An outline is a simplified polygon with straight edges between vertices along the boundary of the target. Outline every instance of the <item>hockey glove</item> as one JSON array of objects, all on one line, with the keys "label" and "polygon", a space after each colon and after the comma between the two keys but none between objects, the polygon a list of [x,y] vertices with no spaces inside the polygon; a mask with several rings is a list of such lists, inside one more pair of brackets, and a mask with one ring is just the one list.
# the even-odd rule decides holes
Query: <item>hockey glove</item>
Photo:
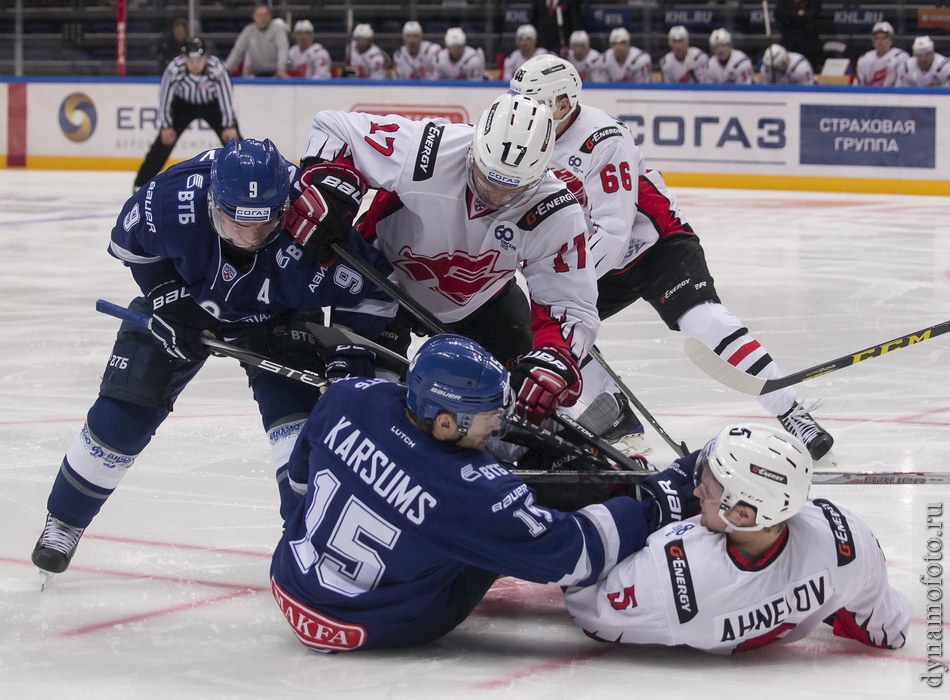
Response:
[{"label": "hockey glove", "polygon": [[327,379],[333,381],[340,379],[355,377],[375,377],[375,353],[367,348],[353,345],[338,345],[326,348],[322,351],[326,361],[326,366],[324,374]]},{"label": "hockey glove", "polygon": [[695,487],[693,475],[696,454],[677,459],[666,470],[645,479],[638,484],[637,492],[638,499],[651,505],[654,513],[654,529],[658,529],[670,523],[694,516],[700,512],[699,502],[693,493]]},{"label": "hockey glove", "polygon": [[319,264],[325,266],[333,263],[337,257],[330,246],[342,239],[352,226],[364,195],[368,189],[368,185],[360,173],[351,167],[340,163],[321,163],[307,168],[299,178],[303,192],[293,203],[285,216],[284,225],[298,243],[316,259]]},{"label": "hockey glove", "polygon": [[534,424],[539,424],[545,419],[551,416],[557,407],[574,405],[581,394],[582,382],[580,370],[575,360],[566,349],[550,346],[532,351],[523,356],[511,372],[511,383],[517,394],[515,413]]},{"label": "hockey glove", "polygon": [[148,293],[147,297],[152,310],[149,328],[152,334],[162,345],[167,353],[174,358],[195,362],[202,361],[208,357],[210,350],[200,342],[203,331],[215,329],[218,321],[200,306],[188,292],[182,280],[175,278],[159,284]]}]

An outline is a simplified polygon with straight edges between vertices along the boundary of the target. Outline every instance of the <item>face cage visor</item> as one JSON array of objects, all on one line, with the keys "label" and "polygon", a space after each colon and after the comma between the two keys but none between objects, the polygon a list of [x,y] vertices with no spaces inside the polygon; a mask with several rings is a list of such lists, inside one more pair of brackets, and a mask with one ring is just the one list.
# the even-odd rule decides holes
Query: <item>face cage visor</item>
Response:
[{"label": "face cage visor", "polygon": [[468,159],[469,164],[468,183],[469,188],[479,199],[491,209],[500,210],[514,206],[530,198],[540,185],[544,178],[544,172],[535,181],[515,187],[509,187],[496,183],[491,182],[476,164],[473,150],[469,150]]}]

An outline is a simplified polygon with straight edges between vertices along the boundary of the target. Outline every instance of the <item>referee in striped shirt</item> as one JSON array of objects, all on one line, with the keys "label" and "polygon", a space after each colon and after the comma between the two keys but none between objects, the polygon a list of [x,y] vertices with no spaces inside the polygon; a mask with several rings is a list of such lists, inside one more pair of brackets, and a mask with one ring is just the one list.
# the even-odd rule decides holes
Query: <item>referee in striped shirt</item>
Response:
[{"label": "referee in striped shirt", "polygon": [[233,106],[233,89],[226,66],[216,56],[208,55],[202,39],[195,37],[187,40],[180,55],[170,61],[163,74],[160,86],[160,101],[161,129],[138,171],[134,184],[136,191],[162,170],[180,136],[192,121],[202,118],[216,132],[223,145],[234,139],[241,139]]}]

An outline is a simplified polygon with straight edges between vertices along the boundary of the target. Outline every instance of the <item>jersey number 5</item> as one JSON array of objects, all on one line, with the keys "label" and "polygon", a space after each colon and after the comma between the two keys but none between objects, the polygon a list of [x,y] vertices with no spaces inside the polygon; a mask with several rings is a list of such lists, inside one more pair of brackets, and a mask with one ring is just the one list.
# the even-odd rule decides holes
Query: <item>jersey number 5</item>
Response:
[{"label": "jersey number 5", "polygon": [[372,511],[360,500],[352,496],[348,499],[325,541],[322,552],[317,552],[313,544],[313,538],[326,517],[330,503],[340,487],[340,481],[328,470],[323,470],[314,475],[314,495],[306,516],[307,535],[290,543],[299,568],[305,574],[314,569],[322,586],[348,597],[354,597],[373,589],[377,586],[385,570],[385,565],[378,553],[367,541],[390,551],[395,545],[401,531]]}]

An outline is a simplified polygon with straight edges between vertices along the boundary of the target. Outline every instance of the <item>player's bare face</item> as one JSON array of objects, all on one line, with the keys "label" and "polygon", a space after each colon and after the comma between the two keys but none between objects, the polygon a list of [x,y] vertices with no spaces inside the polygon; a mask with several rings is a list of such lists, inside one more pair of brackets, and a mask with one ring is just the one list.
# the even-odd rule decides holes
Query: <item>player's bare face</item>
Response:
[{"label": "player's bare face", "polygon": [[717,60],[724,65],[728,62],[732,50],[730,45],[719,45],[714,48],[713,52]]},{"label": "player's bare face", "polygon": [[571,50],[573,53],[576,60],[580,61],[584,60],[587,56],[589,52],[590,48],[587,44],[571,44]]},{"label": "player's bare face", "polygon": [[615,42],[612,46],[616,58],[619,63],[623,63],[626,59],[630,50],[630,45],[625,42]]},{"label": "player's bare face", "polygon": [[457,443],[460,447],[464,447],[481,450],[485,449],[488,441],[493,433],[500,430],[502,426],[502,419],[501,412],[497,410],[480,412],[474,415],[472,423],[467,432]]},{"label": "player's bare face", "polygon": [[221,237],[239,249],[246,252],[257,252],[281,223],[283,217],[276,217],[264,222],[248,222],[238,221],[217,210],[214,220],[215,227]]},{"label": "player's bare face", "polygon": [[688,47],[689,45],[687,40],[683,39],[675,39],[669,42],[674,55],[678,60],[682,60],[686,58]]},{"label": "player's bare face", "polygon": [[195,75],[202,73],[206,67],[207,61],[206,57],[202,56],[197,58],[186,58],[186,66],[189,72]]},{"label": "player's bare face", "polygon": [[726,525],[721,516],[720,508],[723,488],[714,477],[710,469],[703,469],[700,481],[694,490],[694,494],[700,502],[701,512],[700,524],[715,532],[725,531]]},{"label": "player's bare face", "polygon": [[410,54],[414,56],[419,52],[421,45],[421,37],[417,35],[410,35],[404,35],[404,43]]},{"label": "player's bare face", "polygon": [[872,39],[875,50],[879,56],[883,56],[886,52],[890,50],[892,43],[890,35],[884,32],[879,32],[874,34]]},{"label": "player's bare face", "polygon": [[916,58],[919,68],[923,71],[929,71],[934,61],[934,52],[923,53],[917,54]]}]

